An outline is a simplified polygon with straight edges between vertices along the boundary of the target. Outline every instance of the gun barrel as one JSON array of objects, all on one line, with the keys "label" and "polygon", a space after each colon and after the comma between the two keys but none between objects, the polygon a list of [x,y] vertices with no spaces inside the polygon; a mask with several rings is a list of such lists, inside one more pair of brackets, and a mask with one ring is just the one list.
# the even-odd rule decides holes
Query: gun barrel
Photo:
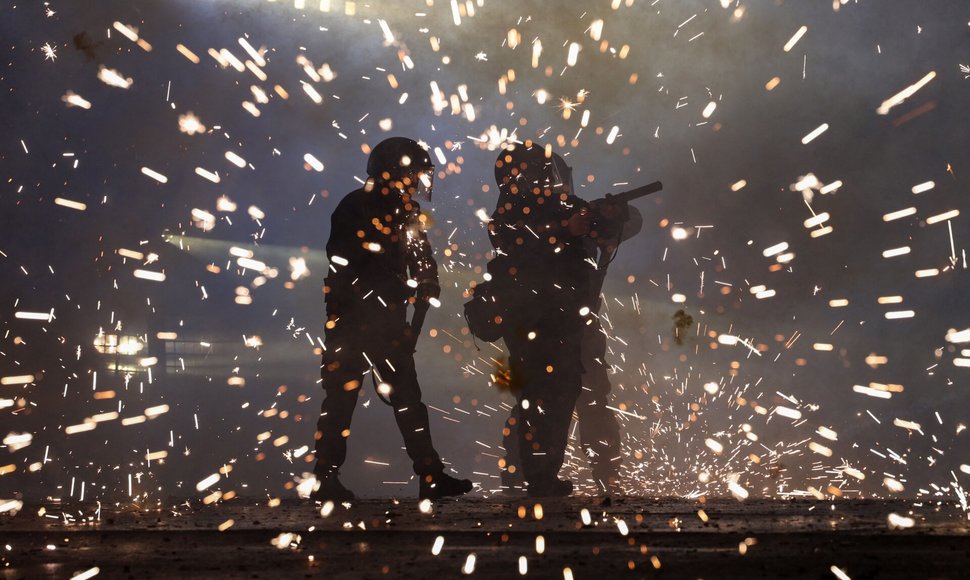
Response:
[{"label": "gun barrel", "polygon": [[656,192],[661,191],[663,187],[661,181],[655,181],[655,182],[624,192],[617,194],[613,194],[606,196],[610,201],[622,203],[628,203],[634,200]]}]

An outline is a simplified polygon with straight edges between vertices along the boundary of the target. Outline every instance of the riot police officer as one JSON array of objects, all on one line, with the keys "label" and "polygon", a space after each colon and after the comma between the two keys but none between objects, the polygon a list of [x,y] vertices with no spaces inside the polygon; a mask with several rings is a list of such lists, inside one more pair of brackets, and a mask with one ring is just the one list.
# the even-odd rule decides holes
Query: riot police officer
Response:
[{"label": "riot police officer", "polygon": [[[338,471],[345,459],[351,419],[361,389],[366,382],[374,382],[379,393],[388,399],[415,473],[419,476],[419,497],[433,499],[466,493],[473,488],[468,479],[456,479],[444,473],[444,466],[432,443],[427,407],[423,403],[413,360],[420,323],[429,303],[440,295],[436,260],[424,229],[417,197],[430,198],[435,169],[426,150],[410,138],[394,137],[380,142],[368,156],[366,185],[346,195],[333,212],[330,236],[326,248],[331,267],[324,286],[327,318],[321,372],[325,396],[317,426],[315,474],[319,483],[312,498],[348,501],[355,497],[338,479]],[[409,323],[407,310],[412,303],[416,314]]]},{"label": "riot police officer", "polygon": [[[640,232],[643,218],[634,206],[611,203],[609,198],[596,200],[588,204],[576,197],[569,206],[574,213],[590,206],[597,218],[604,221],[600,224],[592,223],[592,231],[581,240],[588,262],[596,262],[596,269],[584,267],[579,270],[588,276],[589,302],[593,316],[585,323],[580,346],[580,362],[582,367],[581,386],[575,409],[582,449],[590,464],[596,489],[610,493],[619,492],[619,469],[622,459],[620,448],[620,427],[614,412],[609,407],[611,386],[606,358],[608,334],[599,321],[601,302],[600,291],[609,265],[619,244]],[[523,480],[518,428],[521,423],[520,408],[515,407],[503,430],[503,444],[507,454],[502,460],[502,484],[508,492],[521,488]],[[563,191],[573,192],[572,170],[561,156],[554,152],[551,154],[552,168],[561,180]]]},{"label": "riot police officer", "polygon": [[590,225],[584,202],[572,193],[568,167],[554,158],[551,148],[527,141],[507,147],[500,153],[495,165],[495,175],[500,194],[489,228],[490,238],[498,256],[489,263],[488,270],[496,284],[497,297],[504,305],[506,316],[502,323],[502,337],[508,349],[511,383],[518,402],[513,411],[513,421],[521,458],[521,467],[529,496],[566,496],[572,492],[572,482],[558,478],[568,439],[568,428],[581,387],[580,345],[589,314],[590,268],[584,244]]}]

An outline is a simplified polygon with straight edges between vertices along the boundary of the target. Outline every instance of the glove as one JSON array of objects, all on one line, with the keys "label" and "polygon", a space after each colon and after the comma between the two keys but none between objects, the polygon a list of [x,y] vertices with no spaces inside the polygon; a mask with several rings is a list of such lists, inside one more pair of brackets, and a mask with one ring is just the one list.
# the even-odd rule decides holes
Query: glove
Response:
[{"label": "glove", "polygon": [[420,301],[426,302],[440,297],[441,292],[441,288],[437,280],[420,282],[416,291],[416,298]]}]

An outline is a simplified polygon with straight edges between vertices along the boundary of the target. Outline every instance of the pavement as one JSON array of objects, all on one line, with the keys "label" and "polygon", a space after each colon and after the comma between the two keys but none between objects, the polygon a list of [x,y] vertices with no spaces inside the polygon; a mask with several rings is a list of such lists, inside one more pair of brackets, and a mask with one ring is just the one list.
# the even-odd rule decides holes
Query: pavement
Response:
[{"label": "pavement", "polygon": [[600,498],[580,497],[541,501],[508,497],[470,498],[421,504],[414,498],[363,499],[352,505],[322,505],[295,499],[236,498],[207,505],[197,499],[176,499],[150,504],[64,504],[53,501],[23,505],[17,514],[0,513],[0,577],[5,579],[36,578],[388,578],[544,578],[577,579],[661,577],[676,578],[970,578],[970,520],[959,504],[843,499],[830,501],[780,500]]}]

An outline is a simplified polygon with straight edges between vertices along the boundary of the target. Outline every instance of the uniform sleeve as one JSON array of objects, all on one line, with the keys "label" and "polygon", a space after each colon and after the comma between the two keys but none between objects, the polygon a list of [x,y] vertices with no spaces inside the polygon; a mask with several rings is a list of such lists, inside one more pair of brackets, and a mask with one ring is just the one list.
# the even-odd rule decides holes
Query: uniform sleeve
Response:
[{"label": "uniform sleeve", "polygon": [[519,195],[503,193],[489,225],[490,240],[495,248],[509,255],[526,252],[533,255],[553,251],[559,245],[572,242],[577,238],[568,232],[567,222],[571,215],[584,207],[586,203],[582,199],[571,195],[562,200],[545,197],[541,203],[537,197],[530,195]]},{"label": "uniform sleeve", "polygon": [[360,247],[356,236],[353,212],[349,210],[346,203],[341,202],[331,215],[331,227],[326,249],[329,262],[325,285],[327,314],[342,313],[353,301],[353,285],[358,276]]}]

